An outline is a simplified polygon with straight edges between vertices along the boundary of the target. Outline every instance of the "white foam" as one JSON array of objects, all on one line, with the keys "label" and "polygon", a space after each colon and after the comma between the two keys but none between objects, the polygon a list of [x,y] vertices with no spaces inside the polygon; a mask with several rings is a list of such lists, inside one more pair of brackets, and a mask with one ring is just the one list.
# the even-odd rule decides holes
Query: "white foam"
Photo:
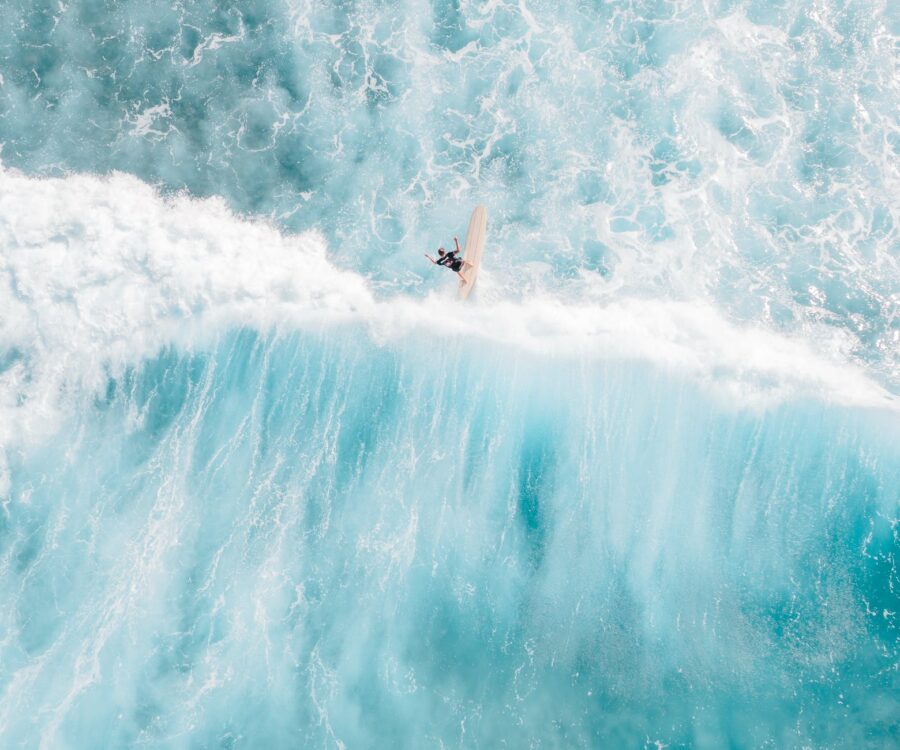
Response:
[{"label": "white foam", "polygon": [[[106,380],[170,343],[203,347],[219,332],[235,326],[301,326],[313,320],[366,322],[376,340],[413,335],[466,335],[553,356],[644,359],[684,372],[740,403],[763,406],[791,396],[809,395],[848,404],[897,409],[897,402],[857,366],[816,351],[812,344],[762,329],[739,328],[706,302],[622,299],[602,304],[559,300],[548,293],[521,303],[487,298],[473,305],[456,305],[450,290],[421,298],[399,297],[378,301],[362,276],[338,269],[327,260],[325,240],[319,234],[283,235],[268,223],[235,216],[220,199],[198,200],[185,196],[166,198],[134,177],[118,174],[102,177],[75,175],[62,179],[35,179],[7,169],[0,174],[0,355],[15,350],[20,356],[0,374],[0,446],[45,434],[77,399],[105,386]],[[0,490],[5,473],[0,459]]]},{"label": "white foam", "polygon": [[102,386],[108,375],[153,354],[167,343],[189,343],[227,326],[248,325],[265,328],[287,318],[302,321],[306,316],[351,314],[374,303],[362,277],[336,269],[327,260],[324,240],[316,233],[286,237],[264,222],[243,220],[229,211],[221,200],[166,199],[138,179],[118,173],[105,178],[75,175],[64,179],[32,179],[12,171],[0,171],[0,352],[18,351],[21,356],[0,375],[0,443],[43,430],[59,415],[63,392],[92,390]]},{"label": "white foam", "polygon": [[900,410],[898,400],[871,379],[859,366],[827,357],[803,339],[792,338],[761,328],[739,327],[727,321],[715,308],[704,302],[626,299],[602,305],[563,303],[549,295],[535,297],[526,304],[499,302],[485,307],[474,306],[448,312],[448,303],[442,296],[434,295],[425,300],[394,300],[391,314],[381,314],[379,330],[388,331],[388,316],[401,334],[420,324],[414,321],[441,320],[443,329],[551,356],[638,360],[647,361],[681,372],[707,384],[719,397],[736,406],[766,408],[790,398],[826,399],[842,405]]}]

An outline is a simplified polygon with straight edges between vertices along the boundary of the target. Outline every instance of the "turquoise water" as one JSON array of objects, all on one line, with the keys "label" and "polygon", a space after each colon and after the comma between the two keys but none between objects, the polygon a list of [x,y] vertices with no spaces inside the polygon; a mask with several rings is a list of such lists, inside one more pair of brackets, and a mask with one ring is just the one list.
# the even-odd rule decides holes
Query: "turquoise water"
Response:
[{"label": "turquoise water", "polygon": [[[6,0],[0,37],[0,595],[0,746],[29,748],[896,747],[900,742],[900,540],[900,258],[896,55],[900,12],[889,2],[250,2],[234,4]],[[471,305],[455,305],[452,277],[421,256],[464,232],[471,208],[482,203],[490,215],[485,267]]]}]

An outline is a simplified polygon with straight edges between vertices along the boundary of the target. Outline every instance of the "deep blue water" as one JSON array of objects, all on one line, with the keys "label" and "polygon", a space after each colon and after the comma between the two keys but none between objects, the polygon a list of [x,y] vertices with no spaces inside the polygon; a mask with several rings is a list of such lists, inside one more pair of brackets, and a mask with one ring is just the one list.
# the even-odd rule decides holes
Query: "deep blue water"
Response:
[{"label": "deep blue water", "polygon": [[[0,0],[0,597],[0,746],[5,748],[896,747],[900,744],[900,244],[898,196],[900,6],[889,2],[320,2],[313,0],[229,3]],[[421,256],[461,235],[474,204],[489,210],[484,270],[470,305],[455,303],[452,277]]]}]

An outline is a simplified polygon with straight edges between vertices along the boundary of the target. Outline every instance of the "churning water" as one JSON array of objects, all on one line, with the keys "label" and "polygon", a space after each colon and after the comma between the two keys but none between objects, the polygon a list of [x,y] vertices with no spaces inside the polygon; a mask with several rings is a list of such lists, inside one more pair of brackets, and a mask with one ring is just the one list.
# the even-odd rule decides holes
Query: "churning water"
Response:
[{"label": "churning water", "polygon": [[[0,0],[0,745],[11,748],[896,747],[900,741],[900,81],[900,5],[889,0],[711,0],[701,1],[213,0]],[[460,234],[477,203],[490,214],[485,265],[472,305],[455,304],[453,277],[421,257]]]}]

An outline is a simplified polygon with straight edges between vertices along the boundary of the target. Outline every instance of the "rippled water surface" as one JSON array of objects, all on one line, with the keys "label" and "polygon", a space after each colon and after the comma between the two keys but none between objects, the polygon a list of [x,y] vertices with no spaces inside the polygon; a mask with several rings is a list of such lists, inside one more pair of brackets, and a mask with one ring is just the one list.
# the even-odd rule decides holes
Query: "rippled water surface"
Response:
[{"label": "rippled water surface", "polygon": [[[0,596],[0,746],[29,748],[896,747],[900,741],[900,540],[900,124],[900,5],[888,2],[418,2],[6,0],[0,9]],[[472,304],[455,304],[452,277],[421,256],[464,232],[473,205],[488,207],[488,247]]]}]

